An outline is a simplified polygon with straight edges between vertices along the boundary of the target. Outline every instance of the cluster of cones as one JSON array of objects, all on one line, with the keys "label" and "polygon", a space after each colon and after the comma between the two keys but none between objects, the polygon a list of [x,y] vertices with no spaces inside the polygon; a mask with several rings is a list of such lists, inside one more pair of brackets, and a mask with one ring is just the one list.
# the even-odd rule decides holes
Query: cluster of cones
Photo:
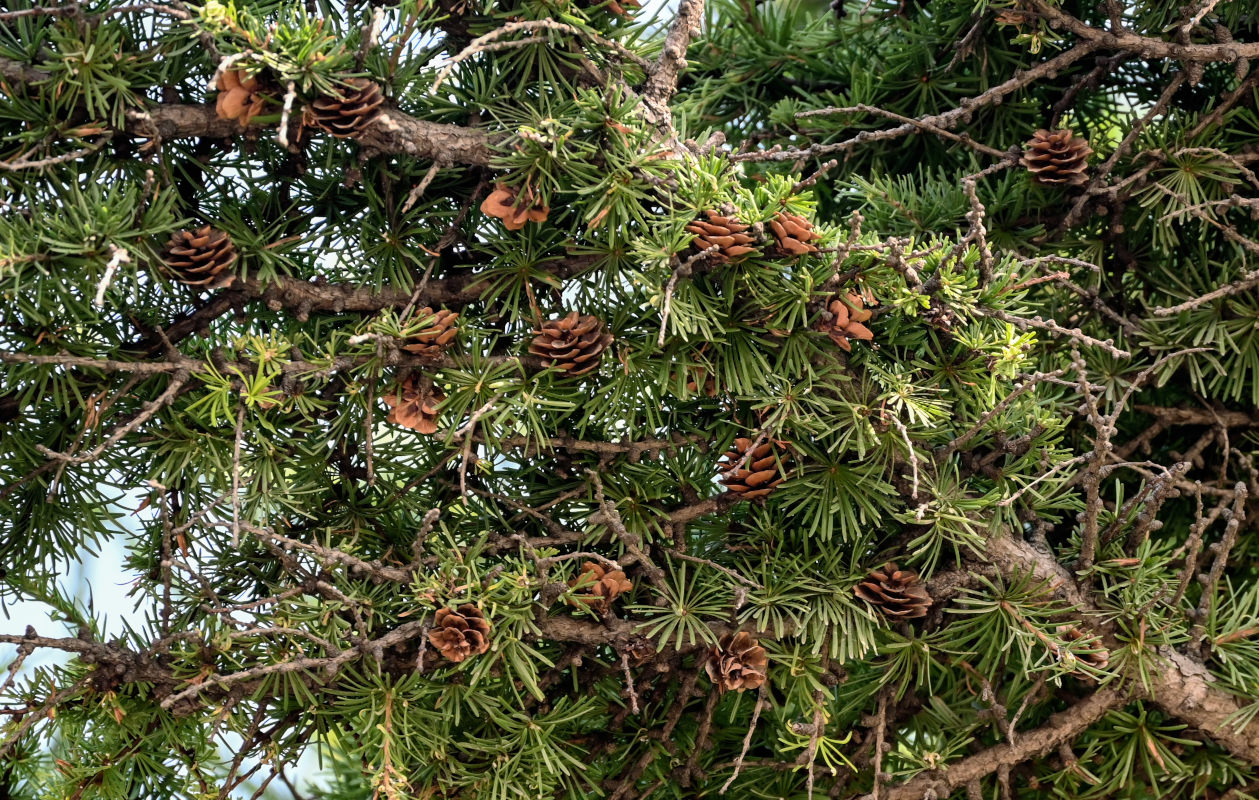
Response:
[{"label": "cluster of cones", "polygon": [[[346,79],[342,88],[334,94],[321,95],[304,107],[301,117],[303,125],[321,130],[339,138],[358,138],[380,116],[385,99],[379,85],[366,78],[356,77]],[[243,70],[223,70],[216,78],[216,87],[219,93],[216,99],[216,113],[221,119],[237,121],[242,127],[249,127],[256,118],[270,111],[279,111],[282,93],[278,88],[265,82],[257,74],[249,75]]]},{"label": "cluster of cones", "polygon": [[[740,222],[732,213],[720,213],[715,210],[706,210],[703,218],[697,219],[686,226],[686,231],[695,235],[691,245],[693,254],[704,253],[707,258],[716,263],[737,262],[758,251],[757,240],[751,231],[753,226]],[[765,255],[771,258],[790,258],[815,252],[817,248],[812,242],[822,238],[813,228],[811,221],[802,216],[782,211],[768,223],[774,241],[766,248]]]}]

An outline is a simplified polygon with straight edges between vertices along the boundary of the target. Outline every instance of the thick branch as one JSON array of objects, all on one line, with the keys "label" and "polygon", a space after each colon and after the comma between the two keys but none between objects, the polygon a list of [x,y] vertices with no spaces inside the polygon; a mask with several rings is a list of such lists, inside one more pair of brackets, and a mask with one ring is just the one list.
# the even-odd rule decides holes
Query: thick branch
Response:
[{"label": "thick branch", "polygon": [[[1147,671],[1149,698],[1166,712],[1197,728],[1233,754],[1253,764],[1259,764],[1259,726],[1251,725],[1239,731],[1231,720],[1243,706],[1235,696],[1215,686],[1214,679],[1200,662],[1171,648],[1159,648],[1156,654],[1163,663]],[[1087,617],[1098,612],[1080,590],[1072,575],[1049,555],[1040,552],[1027,543],[1007,536],[988,541],[986,556],[990,563],[1005,575],[1030,574],[1053,585],[1062,600],[1078,607]],[[1115,640],[1098,625],[1096,632],[1113,646]]]},{"label": "thick branch", "polygon": [[1111,710],[1124,702],[1125,695],[1117,689],[1104,688],[1077,704],[1050,717],[1046,725],[1031,731],[1019,733],[1015,744],[1001,743],[951,765],[942,771],[920,775],[900,785],[889,787],[881,796],[886,800],[920,800],[933,790],[938,797],[947,797],[956,789],[1005,768],[1045,756],[1060,745],[1071,741]]},{"label": "thick branch", "polygon": [[[382,153],[403,154],[447,164],[488,165],[493,154],[488,136],[484,131],[420,120],[394,109],[387,109],[358,140],[367,150]],[[193,137],[230,138],[246,131],[236,121],[218,118],[213,105],[177,104],[160,104],[145,110],[130,110],[122,133],[144,138],[176,139]],[[0,58],[0,77],[18,85],[35,85],[51,77],[47,71],[10,59]]]}]

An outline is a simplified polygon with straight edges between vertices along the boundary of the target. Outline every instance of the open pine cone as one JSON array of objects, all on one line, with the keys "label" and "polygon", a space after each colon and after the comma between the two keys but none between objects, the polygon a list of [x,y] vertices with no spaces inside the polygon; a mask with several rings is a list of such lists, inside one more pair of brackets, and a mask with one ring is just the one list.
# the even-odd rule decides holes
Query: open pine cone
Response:
[{"label": "open pine cone", "polygon": [[723,691],[741,691],[758,688],[765,682],[768,662],[767,654],[764,648],[756,644],[749,633],[741,631],[731,636],[724,637],[720,647],[712,649],[705,663],[705,670],[711,681]]},{"label": "open pine cone", "polygon": [[622,570],[607,570],[596,562],[584,562],[579,574],[568,582],[569,587],[578,590],[569,596],[574,603],[581,603],[600,613],[605,612],[618,595],[632,591],[633,585]]},{"label": "open pine cone", "polygon": [[816,329],[827,333],[838,346],[847,352],[851,352],[850,339],[873,340],[873,333],[863,324],[871,319],[872,312],[864,307],[866,303],[860,294],[849,292],[841,295],[835,295],[827,305],[827,311],[830,315],[830,319],[820,319],[815,325]]},{"label": "open pine cone", "polygon": [[1052,132],[1040,128],[1026,144],[1022,162],[1036,182],[1047,185],[1063,185],[1077,187],[1087,183],[1088,158],[1093,152],[1086,139],[1075,136],[1071,129],[1062,129]]},{"label": "open pine cone", "polygon": [[236,277],[232,270],[237,260],[237,251],[228,234],[211,226],[207,225],[195,230],[185,230],[175,233],[163,248],[162,257],[165,268],[177,281],[186,285],[214,290],[226,287],[233,283]]},{"label": "open pine cone", "polygon": [[917,574],[909,570],[900,571],[895,563],[890,563],[882,568],[871,572],[869,576],[855,587],[856,595],[889,617],[895,619],[910,619],[925,616],[933,601]]},{"label": "open pine cone", "polygon": [[431,435],[437,431],[438,406],[445,398],[444,394],[431,380],[421,375],[411,375],[396,386],[393,393],[386,395],[381,399],[392,409],[386,418],[388,422],[415,430],[420,433]]},{"label": "open pine cone", "polygon": [[358,77],[346,79],[347,86],[341,88],[339,95],[327,95],[317,98],[307,107],[307,119],[310,124],[338,138],[357,138],[380,116],[384,100],[379,84],[365,78]]},{"label": "open pine cone", "polygon": [[428,634],[429,641],[450,661],[458,663],[475,654],[483,654],[489,649],[490,643],[489,639],[490,623],[483,616],[481,610],[474,605],[466,604],[455,610],[447,608],[438,609],[435,614],[432,626]]},{"label": "open pine cone", "polygon": [[817,248],[809,242],[823,238],[813,228],[811,221],[802,216],[782,211],[768,223],[776,239],[777,247],[781,255],[796,256],[816,252]]},{"label": "open pine cone", "polygon": [[751,227],[739,222],[732,217],[720,215],[714,210],[705,211],[708,221],[698,219],[685,227],[688,232],[696,234],[691,246],[697,251],[702,251],[715,246],[719,249],[710,254],[710,258],[723,263],[741,258],[756,251],[753,236],[745,232]]},{"label": "open pine cone", "polygon": [[[740,495],[741,499],[754,499],[766,496],[784,480],[781,462],[786,460],[781,454],[776,454],[774,445],[769,442],[762,443],[754,449],[745,462],[744,457],[754,440],[745,438],[737,438],[718,466],[720,481],[728,491]],[[743,464],[733,475],[725,476],[735,464]]]},{"label": "open pine cone", "polygon": [[260,84],[257,76],[245,76],[244,72],[239,70],[226,70],[216,77],[216,87],[219,91],[216,101],[216,115],[223,119],[237,120],[242,127],[247,127],[255,116],[260,115],[266,106],[267,95],[260,91]]},{"label": "open pine cone", "polygon": [[601,320],[593,315],[580,315],[574,311],[564,317],[544,322],[529,346],[529,353],[541,357],[545,367],[556,367],[571,376],[580,376],[597,368],[602,353],[614,340],[612,334],[604,330]]},{"label": "open pine cone", "polygon": [[487,215],[501,219],[508,230],[521,230],[527,222],[544,222],[549,214],[549,206],[543,203],[540,197],[536,197],[531,189],[527,186],[522,189],[499,183],[493,192],[485,198],[480,207],[481,211]]},{"label": "open pine cone", "polygon": [[443,309],[434,313],[431,307],[424,307],[415,313],[415,320],[426,321],[422,329],[407,339],[407,344],[402,345],[401,349],[419,356],[427,360],[435,361],[441,359],[446,349],[458,334],[458,328],[454,326],[459,317],[459,313]]}]

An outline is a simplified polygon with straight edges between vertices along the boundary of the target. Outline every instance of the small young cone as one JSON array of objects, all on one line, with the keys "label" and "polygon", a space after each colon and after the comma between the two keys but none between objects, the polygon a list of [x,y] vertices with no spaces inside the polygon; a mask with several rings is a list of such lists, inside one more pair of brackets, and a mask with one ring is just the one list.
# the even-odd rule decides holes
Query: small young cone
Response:
[{"label": "small young cone", "polygon": [[706,211],[707,221],[698,219],[686,226],[686,230],[696,236],[691,245],[695,251],[703,251],[713,247],[719,248],[710,254],[710,258],[722,263],[739,260],[756,251],[753,236],[745,232],[751,227],[739,222],[732,217],[721,215],[713,210]]},{"label": "small young cone", "polygon": [[216,113],[221,119],[236,120],[244,127],[248,127],[253,118],[261,114],[266,105],[267,95],[259,90],[260,85],[256,76],[246,76],[241,70],[228,70],[219,74],[216,80],[216,87],[219,91],[216,101]]},{"label": "small young cone", "polygon": [[459,313],[443,309],[434,313],[431,307],[424,307],[415,313],[415,319],[428,321],[420,331],[407,338],[407,344],[402,345],[401,349],[419,356],[427,360],[434,361],[441,359],[449,345],[458,336],[458,328],[454,326],[459,317]]},{"label": "small young cone", "polygon": [[235,247],[227,233],[207,225],[195,230],[186,230],[175,233],[163,248],[162,259],[167,272],[176,280],[186,285],[213,290],[227,287],[235,281],[235,274],[231,271],[237,260],[238,255]]},{"label": "small young cone", "polygon": [[916,573],[906,570],[899,570],[895,563],[890,563],[882,568],[871,572],[869,576],[855,587],[856,595],[892,619],[911,619],[925,616],[932,603],[932,599]]},{"label": "small young cone", "polygon": [[592,315],[580,315],[575,311],[561,318],[544,322],[529,346],[529,352],[542,358],[544,366],[557,368],[570,376],[580,376],[597,368],[602,352],[614,341],[612,334],[604,330],[600,319]]},{"label": "small young cone", "polygon": [[826,333],[843,350],[851,352],[850,338],[868,341],[873,340],[873,334],[864,324],[872,317],[872,312],[865,308],[865,301],[859,293],[848,292],[842,295],[835,295],[826,306],[831,319],[821,319],[815,324],[815,328]]},{"label": "small young cone", "polygon": [[472,655],[485,653],[490,647],[489,634],[491,627],[489,621],[485,620],[480,609],[470,604],[465,604],[454,610],[447,608],[438,609],[435,614],[432,626],[428,634],[429,641],[450,661],[458,663]]},{"label": "small young cone", "polygon": [[1069,129],[1060,129],[1052,132],[1040,128],[1026,144],[1022,162],[1036,182],[1046,185],[1062,185],[1077,187],[1087,183],[1088,158],[1093,152],[1086,139],[1078,137]]},{"label": "small young cone", "polygon": [[530,188],[519,189],[499,183],[493,192],[485,198],[480,207],[482,212],[489,216],[501,219],[508,230],[521,230],[527,222],[544,222],[549,214],[549,206],[541,202],[541,198],[535,196]]},{"label": "small young cone", "polygon": [[361,135],[376,119],[381,113],[384,97],[378,84],[365,78],[351,78],[346,81],[348,86],[341,88],[340,96],[326,95],[315,99],[308,108],[307,118],[312,125],[338,138],[355,138]]},{"label": "small young cone", "polygon": [[571,601],[586,605],[599,613],[605,612],[619,595],[632,590],[633,586],[622,570],[607,570],[596,562],[584,562],[579,574],[569,581],[568,586],[578,590],[570,595]]},{"label": "small young cone", "polygon": [[412,375],[397,385],[392,393],[381,397],[391,410],[387,418],[388,422],[412,429],[422,434],[431,435],[437,432],[438,405],[445,399],[444,393],[428,379],[419,375]]},{"label": "small young cone", "polygon": [[[1072,653],[1075,658],[1097,669],[1103,669],[1107,667],[1109,662],[1109,651],[1094,639],[1091,650]],[[1090,638],[1087,634],[1073,625],[1063,625],[1058,627],[1058,634],[1070,642],[1078,642]]]},{"label": "small young cone", "polygon": [[774,219],[770,220],[769,225],[775,237],[778,251],[776,255],[791,257],[816,252],[817,248],[809,242],[823,238],[813,228],[811,221],[802,216],[785,212],[779,213]]},{"label": "small young cone", "polygon": [[[737,438],[718,466],[720,481],[729,492],[735,493],[748,500],[765,497],[784,480],[781,463],[784,459],[776,453],[773,443],[765,442],[756,447],[745,461],[744,456],[753,443],[751,439]],[[737,464],[743,465],[731,475],[725,476]]]},{"label": "small young cone", "polygon": [[722,639],[720,647],[711,650],[704,666],[709,679],[722,691],[741,691],[759,688],[766,680],[768,660],[765,649],[755,643],[749,633],[742,631]]}]

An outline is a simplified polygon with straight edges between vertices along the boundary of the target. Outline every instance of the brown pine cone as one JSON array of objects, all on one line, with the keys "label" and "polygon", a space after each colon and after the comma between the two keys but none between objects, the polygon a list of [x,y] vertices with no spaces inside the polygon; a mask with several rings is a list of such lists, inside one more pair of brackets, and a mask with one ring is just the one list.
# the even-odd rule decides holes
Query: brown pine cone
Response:
[{"label": "brown pine cone", "polygon": [[857,596],[892,619],[910,619],[925,616],[933,601],[917,574],[909,570],[900,571],[895,563],[890,563],[872,573],[854,588]]},{"label": "brown pine cone", "polygon": [[339,95],[325,95],[315,99],[308,107],[306,117],[308,124],[327,132],[337,138],[355,138],[361,135],[380,115],[384,101],[384,97],[378,84],[366,78],[356,77],[345,80],[348,85],[341,88]]},{"label": "brown pine cone", "polygon": [[620,570],[607,571],[603,566],[594,562],[584,562],[579,574],[568,582],[569,587],[579,590],[569,596],[574,603],[582,603],[599,613],[605,612],[618,595],[632,590],[633,584],[626,577],[625,573]]},{"label": "brown pine cone", "polygon": [[1063,185],[1077,187],[1087,183],[1088,158],[1093,152],[1086,139],[1075,137],[1071,129],[1062,129],[1052,132],[1040,128],[1026,144],[1022,162],[1036,182],[1046,185]]},{"label": "brown pine cone", "polygon": [[174,234],[164,247],[161,255],[166,269],[177,281],[186,285],[214,290],[227,287],[235,281],[236,275],[231,271],[237,260],[237,251],[228,234],[211,226],[207,225],[195,230],[183,230]]},{"label": "brown pine cone", "polygon": [[632,666],[640,666],[655,657],[658,652],[654,644],[649,638],[639,635],[633,635],[625,645],[619,648],[619,652],[626,656],[628,663]]},{"label": "brown pine cone", "polygon": [[1060,625],[1057,630],[1058,634],[1069,642],[1077,642],[1091,638],[1093,640],[1085,643],[1091,647],[1086,651],[1072,651],[1072,655],[1077,659],[1097,669],[1105,669],[1109,662],[1109,652],[1095,637],[1091,637],[1079,628],[1072,625]]},{"label": "brown pine cone", "polygon": [[484,654],[490,647],[489,634],[491,627],[489,621],[484,618],[480,609],[471,604],[464,604],[456,610],[442,608],[437,610],[428,637],[431,644],[438,648],[444,657],[453,662],[458,663],[475,654]]},{"label": "brown pine cone", "polygon": [[851,345],[849,340],[853,338],[868,341],[873,340],[873,333],[863,324],[871,319],[872,312],[864,307],[865,303],[861,294],[849,292],[842,295],[836,294],[826,306],[831,319],[820,319],[815,325],[816,329],[827,333],[838,346],[847,352],[851,352]]},{"label": "brown pine cone", "polygon": [[541,198],[535,196],[531,188],[527,186],[522,189],[497,183],[494,191],[484,199],[480,207],[481,211],[489,216],[501,219],[508,230],[521,230],[527,222],[544,222],[549,214],[549,206],[541,202]]},{"label": "brown pine cone", "polygon": [[388,422],[412,429],[423,434],[430,435],[437,432],[438,405],[445,399],[444,393],[427,377],[420,375],[412,375],[398,384],[393,393],[383,396],[382,400],[391,408],[387,418]]},{"label": "brown pine cone", "polygon": [[216,87],[219,91],[216,101],[216,115],[223,119],[238,121],[242,127],[248,127],[254,117],[260,115],[266,106],[267,95],[259,90],[260,86],[257,76],[246,76],[242,70],[228,70],[219,74],[216,80]]},{"label": "brown pine cone", "polygon": [[[725,453],[718,466],[720,481],[728,491],[740,495],[740,499],[754,499],[766,496],[784,480],[783,463],[787,459],[781,454],[776,454],[774,445],[769,442],[761,443],[744,462],[744,455],[753,444],[753,440],[745,438],[736,438],[731,449]],[[725,476],[735,464],[743,464],[733,475]]]},{"label": "brown pine cone", "polygon": [[703,366],[693,366],[688,369],[688,377],[686,385],[687,391],[694,395],[702,394],[710,398],[717,397],[718,391],[715,376]]},{"label": "brown pine cone", "polygon": [[753,236],[745,232],[751,227],[739,222],[732,217],[720,215],[716,210],[706,210],[707,221],[698,219],[686,226],[686,231],[696,234],[691,246],[698,252],[715,246],[719,249],[709,254],[710,258],[721,263],[742,259],[748,254],[756,252]]},{"label": "brown pine cone", "polygon": [[711,650],[705,664],[705,670],[709,678],[722,691],[743,691],[747,689],[757,689],[765,682],[768,662],[767,654],[764,648],[756,644],[749,633],[741,631],[731,636],[724,637],[720,647]]},{"label": "brown pine cone", "polygon": [[459,317],[458,313],[444,309],[435,312],[429,307],[425,307],[415,312],[414,319],[424,323],[420,331],[407,338],[407,344],[402,345],[401,349],[431,361],[440,360],[449,344],[454,340],[458,333],[458,328],[454,326]]},{"label": "brown pine cone", "polygon": [[777,243],[778,255],[797,256],[815,252],[818,248],[808,242],[823,238],[813,228],[811,221],[804,217],[782,211],[769,224]]},{"label": "brown pine cone", "polygon": [[556,367],[570,376],[580,376],[597,368],[602,352],[615,340],[611,333],[604,331],[602,321],[592,315],[580,315],[574,311],[564,317],[544,322],[529,346],[529,353],[541,357],[545,367]]}]

